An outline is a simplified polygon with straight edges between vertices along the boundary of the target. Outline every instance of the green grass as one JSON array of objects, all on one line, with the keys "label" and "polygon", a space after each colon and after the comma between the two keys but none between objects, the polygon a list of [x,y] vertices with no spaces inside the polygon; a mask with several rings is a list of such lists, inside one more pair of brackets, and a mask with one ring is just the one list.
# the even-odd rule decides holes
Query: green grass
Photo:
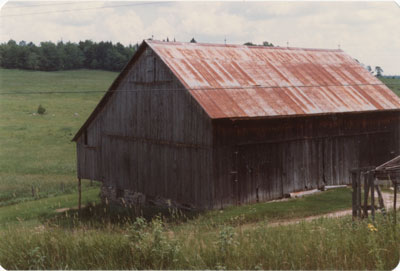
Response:
[{"label": "green grass", "polygon": [[[45,198],[23,202],[17,204],[6,206],[0,208],[0,227],[7,227],[11,225],[15,225],[17,221],[20,223],[29,222],[31,225],[38,224],[40,217],[50,217],[56,215],[56,210],[63,208],[76,208],[78,205],[78,196],[77,192],[72,194],[62,195],[61,196]],[[100,191],[97,187],[85,189],[87,190],[82,193],[82,203],[84,204],[88,202],[93,203],[99,203],[99,198],[98,196]]]},{"label": "green grass", "polygon": [[392,269],[397,265],[399,259],[400,239],[400,225],[394,228],[389,217],[378,216],[374,224],[366,220],[353,222],[351,217],[336,219],[320,219],[310,222],[276,227],[272,227],[262,224],[250,228],[234,227],[221,225],[216,228],[200,224],[189,224],[185,227],[174,228],[164,224],[159,218],[148,223],[142,220],[119,228],[111,227],[99,229],[80,227],[70,230],[63,228],[46,226],[17,228],[0,231],[0,262],[5,269],[272,269],[277,270],[286,269],[311,269],[315,270],[330,269],[354,269],[358,270],[369,269],[375,270]]},{"label": "green grass", "polygon": [[384,83],[387,84],[388,87],[395,93],[399,96],[400,96],[400,78],[388,78],[380,77],[382,78],[378,78]]},{"label": "green grass", "polygon": [[[338,219],[320,219],[310,222],[269,227],[269,224],[286,218],[297,217],[322,213],[339,209],[338,201],[342,202],[345,209],[350,202],[350,190],[345,188],[328,191],[293,200],[226,208],[223,212],[213,211],[189,218],[188,213],[183,214],[164,209],[145,209],[133,212],[119,207],[99,204],[97,195],[99,190],[94,188],[83,194],[83,202],[94,202],[83,208],[79,215],[77,209],[55,214],[56,209],[77,206],[77,195],[66,195],[26,202],[0,208],[3,212],[0,218],[0,263],[5,269],[357,269],[393,269],[399,259],[400,239],[400,226],[393,228],[391,213],[383,218],[378,212],[375,223],[367,220],[353,222],[350,216]],[[147,222],[139,217],[135,219],[134,215],[144,215],[148,217]],[[237,223],[237,214],[243,215],[245,219]],[[370,222],[378,231],[368,226]]]},{"label": "green grass", "polygon": [[[37,174],[74,175],[76,170],[75,143],[70,140],[92,111],[103,93],[87,94],[78,93],[66,94],[29,94],[19,95],[14,93],[21,91],[30,91],[34,92],[41,91],[77,91],[88,90],[105,91],[115,77],[116,73],[97,71],[89,71],[57,72],[51,73],[8,70],[0,69],[1,85],[1,92],[6,93],[11,92],[15,95],[2,95],[0,103],[0,139],[2,143],[0,153],[0,172],[14,174]],[[35,114],[40,103],[46,109],[46,113],[42,115]]]},{"label": "green grass", "polygon": [[[50,72],[32,71],[9,69],[0,69],[0,90],[2,93],[15,92],[25,92],[66,91],[71,91],[75,92],[84,91],[106,91],[108,88],[119,73],[99,70],[83,70],[62,71]],[[77,97],[81,99],[81,97],[74,95],[73,97]]]},{"label": "green grass", "polygon": [[[36,199],[50,197],[65,194],[77,193],[77,181],[75,177],[70,175],[42,174],[6,174],[0,173],[0,207]],[[90,188],[90,183],[84,179],[82,182],[82,190],[84,191]],[[93,187],[99,187],[99,182],[93,182]]]},{"label": "green grass", "polygon": [[240,206],[238,207],[230,207],[223,210],[217,210],[206,213],[203,218],[207,220],[210,219],[219,224],[228,222],[239,223],[255,222],[263,220],[273,221],[317,215],[351,208],[351,190],[346,188],[342,188],[338,189],[330,190],[324,192],[297,199],[291,199],[287,201],[260,203]]},{"label": "green grass", "polygon": [[[75,143],[70,140],[90,114],[103,94],[118,74],[113,72],[83,70],[56,72],[43,72],[0,69],[0,200],[0,206],[7,205],[30,199],[32,187],[39,190],[39,195],[43,197],[76,191],[76,164]],[[72,91],[78,93],[66,94],[14,94],[18,92],[49,92],[52,91]],[[40,103],[46,109],[46,113],[42,115],[35,114]],[[78,91],[102,91],[98,93],[83,94]],[[10,95],[1,93],[15,93]]]}]

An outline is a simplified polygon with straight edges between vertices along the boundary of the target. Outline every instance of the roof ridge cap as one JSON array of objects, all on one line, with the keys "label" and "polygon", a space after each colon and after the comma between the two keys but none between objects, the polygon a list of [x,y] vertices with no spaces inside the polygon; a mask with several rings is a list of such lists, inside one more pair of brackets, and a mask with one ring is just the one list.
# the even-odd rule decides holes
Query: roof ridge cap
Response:
[{"label": "roof ridge cap", "polygon": [[286,50],[292,50],[297,51],[295,50],[306,51],[316,51],[339,52],[345,52],[341,49],[318,48],[295,47],[290,47],[270,46],[254,45],[234,44],[230,44],[210,43],[206,43],[198,42],[194,43],[188,42],[171,41],[165,42],[167,41],[153,40],[149,39],[147,40],[143,40],[147,43],[152,44],[160,44],[173,46],[176,45],[180,45],[203,46],[221,47],[238,48],[253,48],[271,50],[275,50],[279,49]]}]

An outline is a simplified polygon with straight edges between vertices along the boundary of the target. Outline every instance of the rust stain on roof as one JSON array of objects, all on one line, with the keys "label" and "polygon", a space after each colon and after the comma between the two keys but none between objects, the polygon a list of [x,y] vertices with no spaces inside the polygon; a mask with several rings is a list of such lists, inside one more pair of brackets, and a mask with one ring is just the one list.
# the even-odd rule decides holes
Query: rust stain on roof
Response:
[{"label": "rust stain on roof", "polygon": [[349,56],[340,50],[310,49],[210,44],[146,41],[149,46],[155,51],[182,82],[211,118],[271,117],[277,116],[303,115],[400,109],[400,99],[380,81],[368,72]]}]

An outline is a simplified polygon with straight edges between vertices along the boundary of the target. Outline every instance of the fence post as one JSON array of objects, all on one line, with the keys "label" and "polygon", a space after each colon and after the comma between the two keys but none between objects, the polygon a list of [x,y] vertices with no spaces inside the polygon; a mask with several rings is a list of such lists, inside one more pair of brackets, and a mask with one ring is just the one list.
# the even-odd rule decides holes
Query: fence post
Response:
[{"label": "fence post", "polygon": [[369,183],[371,191],[371,214],[373,221],[375,218],[375,192],[374,187],[375,189],[374,181],[375,183],[374,173],[372,172],[370,172],[368,178],[369,176]]},{"label": "fence post", "polygon": [[352,195],[352,211],[353,221],[357,216],[359,211],[358,204],[358,179],[357,181],[358,175],[356,171],[352,171],[351,173],[352,183],[352,190],[353,188]]},{"label": "fence post", "polygon": [[363,174],[364,182],[364,203],[363,208],[364,214],[364,218],[367,218],[368,216],[368,204],[369,186],[369,174]]}]

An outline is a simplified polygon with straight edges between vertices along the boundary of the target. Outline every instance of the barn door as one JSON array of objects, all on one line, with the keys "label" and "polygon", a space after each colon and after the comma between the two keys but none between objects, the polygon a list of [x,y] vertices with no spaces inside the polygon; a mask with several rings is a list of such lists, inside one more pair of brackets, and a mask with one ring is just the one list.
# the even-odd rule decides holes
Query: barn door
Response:
[{"label": "barn door", "polygon": [[250,145],[244,145],[239,148],[239,175],[238,188],[239,192],[238,195],[240,203],[244,204],[257,202],[261,200],[260,195],[262,188],[268,180],[265,177],[264,171],[269,170],[264,167],[264,162],[267,158],[269,154],[268,150],[265,146],[265,144],[252,144]]},{"label": "barn door", "polygon": [[263,167],[263,162],[268,155],[268,150],[263,146],[259,144],[253,144],[251,145],[239,146],[237,149],[237,159],[238,179],[235,187],[237,192],[236,191],[237,200],[238,204],[243,204],[257,202],[261,200],[260,196],[262,184],[263,181],[266,182],[265,175],[263,171],[268,170]]},{"label": "barn door", "polygon": [[246,147],[244,146],[238,146],[237,149],[237,159],[238,179],[236,186],[237,191],[236,195],[238,204],[244,204],[249,192],[247,188],[247,184],[252,181],[251,171],[249,171],[249,165],[250,161],[249,157],[249,153]]},{"label": "barn door", "polygon": [[238,175],[238,179],[236,187],[237,191],[237,201],[242,204],[258,202],[279,198],[283,196],[283,182],[282,149],[280,144],[258,143],[239,146],[238,149],[238,157],[237,161]]}]

